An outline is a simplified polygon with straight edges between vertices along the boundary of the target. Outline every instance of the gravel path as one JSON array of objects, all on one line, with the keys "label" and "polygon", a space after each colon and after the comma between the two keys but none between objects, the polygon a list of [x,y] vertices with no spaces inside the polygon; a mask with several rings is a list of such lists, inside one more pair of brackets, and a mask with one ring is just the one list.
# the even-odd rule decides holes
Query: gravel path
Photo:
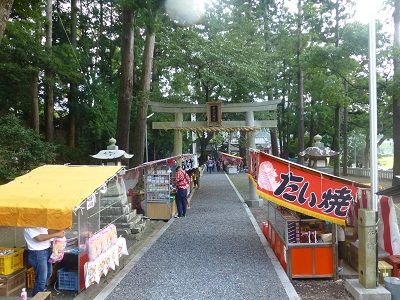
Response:
[{"label": "gravel path", "polygon": [[245,210],[223,173],[205,174],[201,179],[201,188],[195,192],[186,218],[175,219],[171,225],[110,294],[106,299],[256,299],[288,299],[284,289],[265,251]]}]

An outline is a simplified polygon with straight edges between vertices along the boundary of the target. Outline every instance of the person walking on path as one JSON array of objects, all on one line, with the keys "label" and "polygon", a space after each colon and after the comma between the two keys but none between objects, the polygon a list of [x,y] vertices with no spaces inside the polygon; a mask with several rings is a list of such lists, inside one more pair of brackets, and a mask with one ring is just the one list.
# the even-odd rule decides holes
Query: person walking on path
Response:
[{"label": "person walking on path", "polygon": [[213,168],[214,170],[214,160],[210,158],[207,162],[207,169],[211,175]]},{"label": "person walking on path", "polygon": [[195,189],[199,189],[200,185],[199,186],[200,178],[200,171],[198,167],[194,169],[193,168],[193,172],[191,177],[194,185],[193,185]]},{"label": "person walking on path", "polygon": [[186,206],[188,194],[187,188],[188,189],[190,183],[190,179],[187,173],[186,173],[182,170],[181,166],[177,166],[176,169],[176,173],[175,177],[176,181],[176,202],[178,213],[177,217],[185,217],[186,213]]},{"label": "person walking on path", "polygon": [[28,249],[28,262],[33,268],[35,273],[35,277],[34,286],[32,292],[32,297],[36,295],[38,292],[42,292],[46,290],[47,283],[52,273],[52,264],[48,261],[52,253],[51,248],[51,239],[59,237],[60,239],[66,235],[63,230],[60,231],[50,230],[40,227],[34,228],[24,228],[24,236]]}]

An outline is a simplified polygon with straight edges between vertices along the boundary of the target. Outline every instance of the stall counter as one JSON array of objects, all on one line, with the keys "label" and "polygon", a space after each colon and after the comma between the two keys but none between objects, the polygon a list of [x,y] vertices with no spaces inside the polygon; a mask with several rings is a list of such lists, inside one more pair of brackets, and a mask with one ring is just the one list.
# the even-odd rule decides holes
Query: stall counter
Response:
[{"label": "stall counter", "polygon": [[266,232],[266,237],[282,266],[286,271],[290,278],[329,278],[335,276],[335,265],[336,261],[335,256],[335,243],[331,242],[314,242],[308,243],[300,242],[300,229],[296,227],[301,220],[291,215],[285,215],[278,211],[275,206],[269,204],[269,219],[266,224],[268,228],[263,232]]}]

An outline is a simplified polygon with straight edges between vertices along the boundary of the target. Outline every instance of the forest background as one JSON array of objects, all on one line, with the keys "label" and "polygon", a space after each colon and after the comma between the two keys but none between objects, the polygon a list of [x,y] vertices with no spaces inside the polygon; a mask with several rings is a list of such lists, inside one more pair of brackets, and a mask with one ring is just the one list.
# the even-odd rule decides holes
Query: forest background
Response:
[{"label": "forest background", "polygon": [[[172,121],[173,116],[157,113],[148,121],[149,101],[203,104],[211,100],[231,103],[279,100],[278,110],[274,115],[260,114],[256,119],[277,118],[278,128],[270,129],[272,152],[285,158],[297,156],[298,152],[311,145],[315,135],[320,134],[325,145],[342,153],[334,162],[334,172],[346,175],[348,166],[355,163],[356,155],[364,168],[369,166],[368,41],[368,27],[353,20],[354,2],[347,0],[296,0],[297,10],[289,9],[286,0],[210,0],[201,8],[196,0],[80,0],[32,0],[1,0],[0,5],[0,181],[5,182],[43,163],[94,163],[89,156],[105,148],[110,137],[116,137],[119,148],[135,155],[131,167],[144,161],[145,132],[151,121]],[[389,137],[394,141],[394,174],[400,174],[400,81],[399,72],[400,0],[385,1],[386,10],[393,11],[394,40],[377,24],[378,129],[381,143]],[[173,147],[173,131],[152,130],[148,128],[149,158],[156,159],[171,156]],[[206,145],[221,138],[217,135],[197,134],[197,142],[201,148],[200,159],[204,161]],[[224,120],[242,120],[245,116],[238,114],[225,114]],[[240,151],[243,156],[246,148],[245,135],[241,134]],[[190,149],[191,136],[187,135],[184,142],[185,151]],[[177,4],[175,11],[168,10],[168,3]],[[189,6],[197,3],[197,12]]]}]

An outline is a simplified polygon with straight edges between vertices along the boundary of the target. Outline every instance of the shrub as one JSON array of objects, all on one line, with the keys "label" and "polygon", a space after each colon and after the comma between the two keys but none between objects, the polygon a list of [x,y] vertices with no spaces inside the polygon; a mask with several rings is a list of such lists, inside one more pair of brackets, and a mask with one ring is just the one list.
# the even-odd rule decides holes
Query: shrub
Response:
[{"label": "shrub", "polygon": [[55,146],[42,140],[40,136],[32,130],[25,128],[15,115],[10,114],[0,117],[0,182],[3,183],[11,180],[43,164],[54,162],[55,156]]}]

